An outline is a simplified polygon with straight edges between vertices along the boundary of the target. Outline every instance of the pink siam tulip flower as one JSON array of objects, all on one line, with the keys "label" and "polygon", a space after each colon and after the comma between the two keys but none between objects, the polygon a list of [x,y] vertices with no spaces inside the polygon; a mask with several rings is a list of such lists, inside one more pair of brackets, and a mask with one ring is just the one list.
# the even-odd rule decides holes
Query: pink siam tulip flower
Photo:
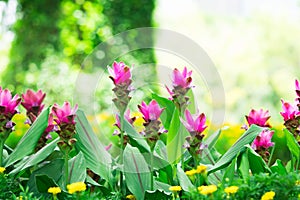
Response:
[{"label": "pink siam tulip flower", "polygon": [[114,62],[112,66],[112,68],[108,68],[109,72],[111,76],[110,77],[113,81],[115,85],[122,84],[124,83],[125,84],[129,85],[131,82],[131,75],[130,68],[127,66],[122,62]]},{"label": "pink siam tulip flower", "polygon": [[161,114],[164,109],[159,107],[158,103],[154,100],[152,100],[148,105],[143,101],[140,106],[139,104],[138,107],[140,111],[143,115],[143,119],[147,122],[151,121],[155,121],[158,120]]},{"label": "pink siam tulip flower", "polygon": [[271,141],[272,137],[274,133],[274,131],[271,131],[267,129],[266,129],[262,131],[256,138],[252,144],[252,148],[255,150],[262,148],[267,149],[275,144],[272,142]]},{"label": "pink siam tulip flower", "polygon": [[281,100],[282,104],[282,106],[283,112],[280,112],[280,113],[284,119],[285,121],[293,119],[297,117],[298,116],[300,116],[300,112],[297,106],[284,101],[285,100]]},{"label": "pink siam tulip flower", "polygon": [[191,76],[192,72],[193,71],[190,71],[188,72],[186,67],[184,67],[182,74],[176,67],[174,70],[172,76],[172,82],[174,87],[181,86],[179,87],[186,88],[190,88],[191,86],[190,87],[192,80]]},{"label": "pink siam tulip flower", "polygon": [[249,116],[245,116],[247,121],[250,127],[253,124],[263,127],[268,127],[270,126],[267,122],[270,117],[269,112],[268,110],[264,111],[263,109],[257,110],[252,109],[249,114]]},{"label": "pink siam tulip flower", "polygon": [[59,125],[63,123],[66,124],[73,124],[77,123],[75,121],[76,112],[78,108],[78,107],[77,103],[73,109],[72,109],[70,104],[69,102],[65,102],[61,108],[56,104],[54,104],[52,109],[54,116],[56,116],[55,122]]},{"label": "pink siam tulip flower", "polygon": [[2,90],[1,86],[0,88],[0,114],[3,114],[9,118],[9,120],[11,119],[13,115],[17,113],[17,106],[20,104],[21,100],[21,99],[17,94],[12,98],[11,92],[8,89]]},{"label": "pink siam tulip flower", "polygon": [[29,113],[31,112],[37,116],[43,109],[44,108],[44,104],[42,104],[43,101],[46,95],[45,93],[44,93],[40,90],[36,92],[33,91],[29,89],[30,90],[27,90],[25,94],[22,94],[22,98],[23,100],[21,103],[22,105],[27,111]]},{"label": "pink siam tulip flower", "polygon": [[206,121],[206,117],[204,113],[201,113],[199,116],[198,114],[192,115],[191,114],[189,110],[185,110],[185,115],[186,121],[185,121],[181,119],[181,121],[189,132],[190,132],[192,136],[198,135],[202,135],[200,134],[208,127],[205,125]]},{"label": "pink siam tulip flower", "polygon": [[[296,92],[299,98],[300,98],[300,85],[298,80],[296,78],[295,83]],[[299,103],[300,103],[300,102],[299,101]]]}]

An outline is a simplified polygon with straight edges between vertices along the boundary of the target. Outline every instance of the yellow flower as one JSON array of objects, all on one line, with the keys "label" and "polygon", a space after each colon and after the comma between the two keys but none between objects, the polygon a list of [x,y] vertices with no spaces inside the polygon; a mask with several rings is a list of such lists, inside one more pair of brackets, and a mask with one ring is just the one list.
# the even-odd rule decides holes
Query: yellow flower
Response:
[{"label": "yellow flower", "polygon": [[197,170],[193,169],[192,170],[186,171],[185,174],[189,176],[192,176],[197,173]]},{"label": "yellow flower", "polygon": [[177,192],[182,190],[181,186],[172,186],[168,188],[170,189],[169,190],[173,192]]},{"label": "yellow flower", "polygon": [[238,191],[239,187],[235,186],[229,186],[231,187],[226,187],[224,190],[226,194],[227,192],[227,195],[234,194]]},{"label": "yellow flower", "polygon": [[197,173],[201,174],[199,173],[205,173],[206,172],[207,166],[201,165],[197,166],[197,170],[196,168]]},{"label": "yellow flower", "polygon": [[217,186],[215,185],[209,185],[207,186],[202,186],[198,187],[198,189],[199,193],[205,195],[209,195],[213,193],[217,190]]},{"label": "yellow flower", "polygon": [[17,196],[17,200],[23,200],[23,196],[19,196],[18,198]]},{"label": "yellow flower", "polygon": [[275,196],[275,192],[271,191],[267,192],[261,197],[261,200],[273,200],[274,196]]},{"label": "yellow flower", "polygon": [[295,185],[299,186],[300,184],[300,180],[297,180],[295,183]]},{"label": "yellow flower", "polygon": [[60,187],[51,187],[48,189],[48,193],[50,193],[54,195],[59,194],[57,193],[61,193],[61,191]]},{"label": "yellow flower", "polygon": [[135,196],[131,194],[129,195],[128,196],[127,194],[126,199],[132,200],[135,200]]},{"label": "yellow flower", "polygon": [[0,173],[3,173],[6,169],[7,168],[1,167],[0,168]]},{"label": "yellow flower", "polygon": [[79,192],[87,190],[86,189],[86,184],[83,182],[78,182],[74,183],[67,185],[68,192],[71,194],[76,193],[74,192]]}]

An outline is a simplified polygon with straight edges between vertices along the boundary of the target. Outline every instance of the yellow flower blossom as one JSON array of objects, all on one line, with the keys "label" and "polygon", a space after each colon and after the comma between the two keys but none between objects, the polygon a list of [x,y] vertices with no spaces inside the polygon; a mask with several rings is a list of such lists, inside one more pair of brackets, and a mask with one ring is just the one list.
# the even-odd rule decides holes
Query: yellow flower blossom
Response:
[{"label": "yellow flower blossom", "polygon": [[197,172],[197,170],[193,169],[192,170],[186,171],[185,174],[189,176],[192,176],[196,174]]},{"label": "yellow flower blossom", "polygon": [[4,172],[6,169],[7,168],[1,167],[0,168],[0,173],[4,173]]},{"label": "yellow flower blossom", "polygon": [[168,188],[170,189],[169,190],[173,192],[177,192],[182,190],[181,186],[172,186]]},{"label": "yellow flower blossom", "polygon": [[78,192],[85,191],[86,189],[86,184],[83,182],[78,182],[74,183],[67,185],[68,192],[71,194]]},{"label": "yellow flower blossom", "polygon": [[238,191],[239,187],[235,186],[229,186],[231,187],[226,187],[224,190],[227,195],[234,194]]},{"label": "yellow flower blossom", "polygon": [[206,172],[207,166],[201,165],[197,166],[197,170],[196,168],[197,173],[201,174],[199,173],[205,173]]},{"label": "yellow flower blossom", "polygon": [[135,200],[136,199],[134,195],[130,194],[131,195],[127,195],[126,198],[127,199],[131,200]]},{"label": "yellow flower blossom", "polygon": [[274,196],[275,196],[275,192],[271,191],[267,192],[261,197],[261,200],[273,200]]},{"label": "yellow flower blossom", "polygon": [[300,186],[300,180],[297,180],[295,183],[295,185]]},{"label": "yellow flower blossom", "polygon": [[206,186],[202,186],[198,187],[198,189],[199,193],[205,195],[209,195],[215,192],[216,190],[217,192],[217,186],[215,185],[210,185]]},{"label": "yellow flower blossom", "polygon": [[50,193],[54,195],[58,195],[56,194],[61,193],[61,191],[60,187],[51,187],[48,189],[48,193]]}]

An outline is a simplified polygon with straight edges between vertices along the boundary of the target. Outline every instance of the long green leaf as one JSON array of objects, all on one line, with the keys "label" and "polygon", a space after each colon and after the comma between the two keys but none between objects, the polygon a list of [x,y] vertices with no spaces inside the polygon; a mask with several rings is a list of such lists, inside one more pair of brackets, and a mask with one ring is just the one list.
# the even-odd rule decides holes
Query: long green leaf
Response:
[{"label": "long green leaf", "polygon": [[286,175],[287,173],[287,171],[284,165],[281,160],[277,159],[275,162],[270,168],[273,173],[277,173],[281,175]]},{"label": "long green leaf", "polygon": [[[29,191],[34,193],[35,195],[39,195],[40,192],[37,185],[36,178],[41,176],[42,175],[46,175],[56,183],[60,183],[59,182],[63,175],[63,171],[64,161],[63,159],[56,159],[45,165],[40,168],[39,168],[32,172],[28,182],[27,185],[29,187]],[[63,184],[59,186],[62,188],[64,188]]]},{"label": "long green leaf", "polygon": [[43,111],[38,117],[35,121],[30,128],[22,138],[18,144],[13,152],[11,153],[6,161],[5,167],[7,167],[13,164],[28,155],[32,153],[34,150],[38,141],[48,125],[48,120],[49,112],[50,108],[49,107]]},{"label": "long green leaf", "polygon": [[173,114],[169,130],[167,136],[167,146],[168,160],[170,163],[174,163],[180,158],[183,153],[183,146],[186,136],[188,136],[189,133],[187,131],[180,121],[179,111],[176,109],[175,109]]},{"label": "long green leaf", "polygon": [[82,182],[85,180],[86,176],[86,164],[84,156],[82,152],[79,152],[78,154],[71,159],[70,159],[68,163],[69,167],[69,178],[68,182],[71,183],[78,182]]},{"label": "long green leaf", "polygon": [[188,177],[185,173],[180,166],[181,165],[177,165],[177,174],[180,186],[181,186],[183,190],[189,192],[193,190],[194,190],[195,186],[193,185]]},{"label": "long green leaf", "polygon": [[225,171],[225,172],[222,179],[222,180],[223,185],[224,183],[228,183],[230,185],[233,180],[235,172],[235,168],[237,159],[237,157],[233,159],[231,163],[227,168]]},{"label": "long green leaf", "polygon": [[251,143],[256,137],[256,136],[264,129],[260,127],[255,125],[252,125],[238,140],[218,161],[208,172],[209,173],[211,173],[224,168],[233,160],[238,153],[245,150],[245,145]]},{"label": "long green leaf", "polygon": [[242,177],[244,181],[244,183],[248,183],[250,179],[250,166],[248,157],[247,152],[243,152],[242,154],[238,156],[238,161],[237,159],[238,166],[238,170]]},{"label": "long green leaf", "polygon": [[266,173],[271,173],[271,171],[261,156],[254,151],[249,145],[246,145],[248,156],[250,167],[251,170],[253,174]]},{"label": "long green leaf", "polygon": [[149,189],[150,189],[150,176],[151,174],[149,170],[148,165],[145,160],[143,156],[140,152],[136,147],[133,147],[129,144],[127,144],[124,150],[123,158],[124,168],[124,173],[126,181],[127,186],[130,191],[138,200],[140,199],[144,199],[145,191]]},{"label": "long green leaf", "polygon": [[12,171],[11,170],[10,174],[15,174],[23,170],[33,166],[39,163],[48,157],[54,150],[56,146],[57,141],[58,143],[59,138],[57,138],[51,142],[41,149],[36,153],[32,155],[29,156],[24,163],[16,168]]},{"label": "long green leaf", "polygon": [[288,147],[293,156],[298,160],[300,160],[300,147],[298,143],[295,139],[292,133],[291,133],[286,129],[284,129],[285,137],[286,135],[287,145]]},{"label": "long green leaf", "polygon": [[102,177],[106,180],[109,181],[111,176],[111,167],[112,159],[110,155],[105,149],[94,133],[83,112],[84,111],[78,110],[76,114],[77,114],[76,121],[76,130],[77,134],[75,135],[77,140],[76,145],[76,149],[77,149],[82,152],[86,161],[86,166],[94,172]]},{"label": "long green leaf", "polygon": [[160,118],[161,118],[164,128],[169,129],[170,124],[175,107],[174,103],[170,100],[166,98],[160,96],[154,93],[152,93],[152,98],[156,100],[160,106],[164,108],[164,110]]},{"label": "long green leaf", "polygon": [[138,147],[142,152],[150,152],[150,148],[144,137],[144,136],[140,135],[142,134],[137,133],[137,132],[129,122],[126,121],[128,120],[124,120],[124,130],[128,135],[130,138],[130,143],[134,146]]}]

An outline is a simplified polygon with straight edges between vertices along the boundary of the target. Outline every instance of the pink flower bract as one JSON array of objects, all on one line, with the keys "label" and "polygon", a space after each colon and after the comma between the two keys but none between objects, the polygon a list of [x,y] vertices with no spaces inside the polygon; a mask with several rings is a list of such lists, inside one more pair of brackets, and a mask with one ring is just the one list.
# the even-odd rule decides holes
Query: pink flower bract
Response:
[{"label": "pink flower bract", "polygon": [[269,112],[268,110],[264,111],[263,109],[257,110],[252,109],[249,114],[250,115],[246,116],[246,119],[250,127],[253,124],[263,127],[267,127],[270,125],[267,122],[270,117]]},{"label": "pink flower bract", "polygon": [[181,120],[184,125],[189,132],[192,133],[202,133],[207,127],[205,123],[206,123],[206,117],[204,113],[202,113],[199,115],[191,115],[190,111],[189,110],[185,110],[185,115],[186,121],[182,120]]},{"label": "pink flower bract", "polygon": [[8,114],[12,116],[9,117],[12,117],[16,112],[17,114],[17,106],[20,104],[21,100],[21,99],[17,94],[12,98],[11,92],[7,89],[2,90],[1,86],[0,89],[0,111],[1,115],[2,113],[6,115]]},{"label": "pink flower bract", "polygon": [[286,121],[292,119],[293,119],[298,116],[300,115],[300,112],[297,106],[284,101],[285,100],[281,100],[282,104],[282,106],[283,112],[280,112],[280,113],[284,119]]},{"label": "pink flower bract", "polygon": [[56,104],[54,104],[52,109],[53,113],[56,117],[54,120],[59,125],[63,123],[70,124],[75,124],[75,115],[78,108],[78,107],[77,103],[72,110],[70,103],[69,102],[65,102],[61,108]]},{"label": "pink flower bract", "polygon": [[275,144],[272,142],[271,141],[272,137],[274,133],[274,131],[271,131],[267,129],[266,129],[262,131],[256,138],[252,144],[252,148],[256,150],[257,149],[261,147],[265,148],[266,149],[267,149]]},{"label": "pink flower bract", "polygon": [[151,121],[158,120],[163,110],[163,108],[160,108],[158,104],[155,100],[152,100],[148,105],[143,101],[140,106],[139,104],[138,107],[140,111],[143,115],[143,119],[146,121]]},{"label": "pink flower bract", "polygon": [[110,77],[113,81],[115,85],[121,84],[124,83],[129,85],[131,81],[131,73],[130,68],[123,63],[124,62],[114,62],[112,66],[112,68],[108,68],[109,72],[111,76]]},{"label": "pink flower bract", "polygon": [[[298,96],[299,98],[300,96],[300,85],[298,80],[296,78],[295,83],[296,92]],[[300,103],[300,102],[299,101],[299,103]]]},{"label": "pink flower bract", "polygon": [[43,101],[46,95],[46,94],[39,90],[36,92],[33,91],[29,89],[30,90],[27,90],[25,94],[22,94],[23,101],[21,103],[24,108],[29,112],[32,112],[36,114],[40,113],[44,107],[44,104],[42,104]]},{"label": "pink flower bract", "polygon": [[176,67],[173,71],[172,78],[172,82],[174,87],[179,86],[183,88],[190,88],[191,82],[192,82],[192,78],[191,77],[192,71],[190,71],[188,72],[186,67],[184,67],[182,74]]}]

